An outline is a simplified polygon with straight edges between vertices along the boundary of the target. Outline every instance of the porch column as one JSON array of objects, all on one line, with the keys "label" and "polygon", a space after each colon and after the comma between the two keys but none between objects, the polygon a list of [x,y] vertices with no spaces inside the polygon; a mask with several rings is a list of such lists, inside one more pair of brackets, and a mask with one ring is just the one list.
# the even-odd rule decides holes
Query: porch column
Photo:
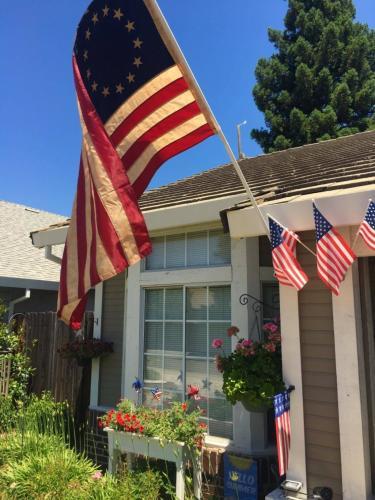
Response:
[{"label": "porch column", "polygon": [[[371,496],[370,464],[367,428],[367,417],[364,388],[361,383],[364,379],[364,368],[361,354],[362,348],[360,316],[359,304],[357,302],[359,295],[358,267],[356,261],[349,271],[340,287],[340,296],[333,296],[333,313],[335,348],[340,438],[343,495],[344,500],[358,498],[365,499]],[[347,240],[349,240],[349,229],[340,231]]]},{"label": "porch column", "polygon": [[295,386],[295,390],[290,394],[291,402],[290,418],[291,420],[291,445],[289,459],[289,465],[287,473],[287,479],[298,481],[303,483],[301,493],[307,493],[305,438],[303,398],[301,355],[299,319],[298,292],[293,288],[286,286],[280,286],[280,310],[281,322],[283,379],[288,386],[290,384]]}]

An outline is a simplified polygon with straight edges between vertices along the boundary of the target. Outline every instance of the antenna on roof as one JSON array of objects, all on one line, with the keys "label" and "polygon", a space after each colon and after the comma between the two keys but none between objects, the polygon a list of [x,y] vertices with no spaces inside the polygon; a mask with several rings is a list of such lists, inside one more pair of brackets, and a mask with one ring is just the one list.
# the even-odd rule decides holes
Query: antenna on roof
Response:
[{"label": "antenna on roof", "polygon": [[246,124],[247,122],[245,119],[244,121],[238,124],[237,125],[237,137],[238,155],[238,160],[243,159],[246,157],[242,150],[241,143],[241,133],[240,128],[241,126]]}]

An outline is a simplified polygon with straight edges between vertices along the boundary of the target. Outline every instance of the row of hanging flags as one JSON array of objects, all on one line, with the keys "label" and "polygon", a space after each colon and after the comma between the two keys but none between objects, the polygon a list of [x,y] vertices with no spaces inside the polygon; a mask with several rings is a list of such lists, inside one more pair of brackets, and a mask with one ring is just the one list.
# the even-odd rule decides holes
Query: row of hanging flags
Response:
[{"label": "row of hanging flags", "polygon": [[[340,286],[348,270],[357,257],[349,244],[331,223],[327,219],[313,202],[312,206],[315,225],[317,270],[318,275],[323,282],[335,295],[339,295]],[[293,287],[299,291],[305,286],[309,279],[296,258],[296,245],[300,241],[298,236],[292,231],[284,227],[269,215],[270,238],[272,250],[272,258],[275,275],[280,284]],[[353,247],[359,235],[370,249],[375,250],[375,203],[370,200],[363,220],[360,225],[354,240]]]}]

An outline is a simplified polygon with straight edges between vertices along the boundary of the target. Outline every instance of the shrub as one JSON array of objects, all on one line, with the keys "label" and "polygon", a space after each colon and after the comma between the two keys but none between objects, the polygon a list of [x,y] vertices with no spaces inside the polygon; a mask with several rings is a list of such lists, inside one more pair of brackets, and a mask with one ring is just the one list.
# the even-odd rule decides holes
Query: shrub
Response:
[{"label": "shrub", "polygon": [[[17,326],[15,322],[8,324],[0,320],[0,350],[2,357],[11,360],[11,370],[9,388],[9,395],[15,403],[26,400],[29,381],[30,377],[34,371],[31,365],[31,361],[25,348],[24,335],[24,329]],[[6,308],[0,301],[0,318],[5,317]]]}]

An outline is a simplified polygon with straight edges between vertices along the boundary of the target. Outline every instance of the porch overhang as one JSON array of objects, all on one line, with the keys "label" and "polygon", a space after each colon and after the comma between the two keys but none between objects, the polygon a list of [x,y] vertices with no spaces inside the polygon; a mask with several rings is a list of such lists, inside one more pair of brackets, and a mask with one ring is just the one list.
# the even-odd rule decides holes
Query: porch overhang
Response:
[{"label": "porch overhang", "polygon": [[[296,231],[305,231],[314,229],[314,223],[312,207],[312,200],[316,200],[324,215],[337,227],[358,225],[364,217],[369,198],[375,198],[375,183],[364,186],[347,188],[305,195],[301,195],[263,203],[259,207],[264,216],[271,215],[287,228]],[[228,223],[229,231],[232,238],[254,237],[266,234],[263,226],[256,211],[252,206],[233,206],[225,211]]]}]

